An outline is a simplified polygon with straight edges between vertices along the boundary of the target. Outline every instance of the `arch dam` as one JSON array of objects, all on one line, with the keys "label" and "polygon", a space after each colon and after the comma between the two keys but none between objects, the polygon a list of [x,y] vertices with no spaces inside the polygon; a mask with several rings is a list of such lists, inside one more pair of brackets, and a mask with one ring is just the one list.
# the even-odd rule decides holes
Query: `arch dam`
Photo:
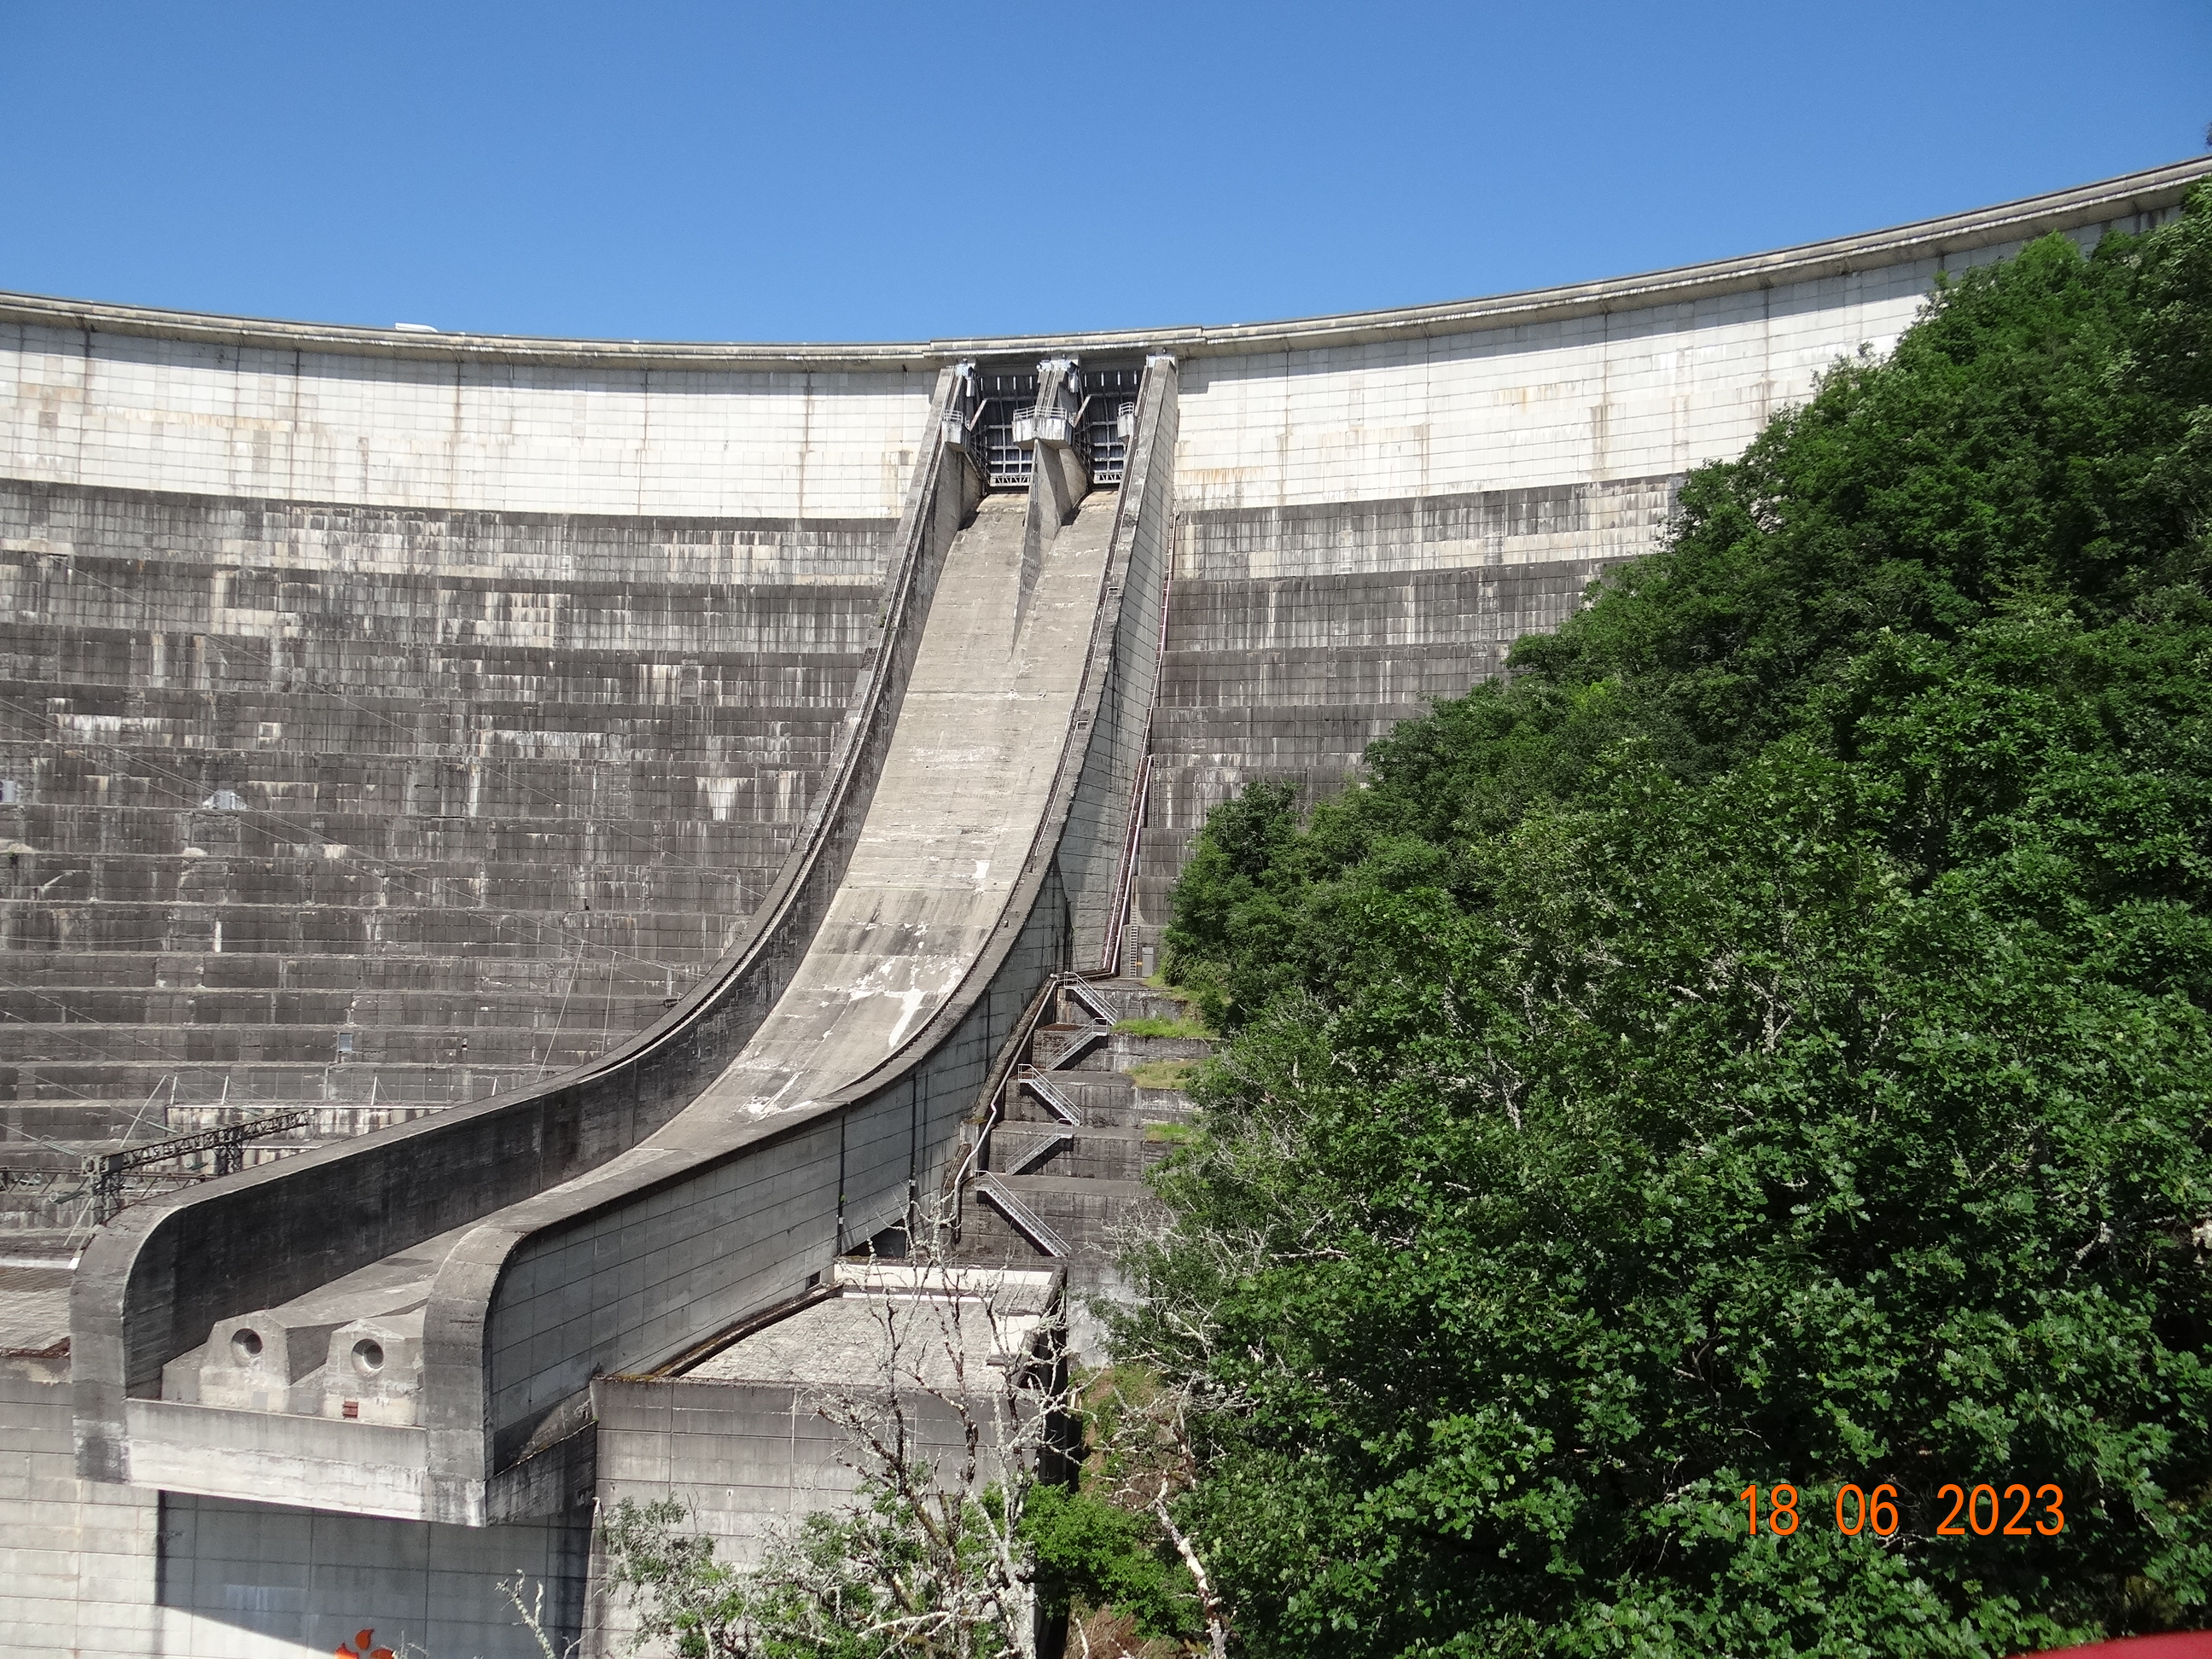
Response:
[{"label": "arch dam", "polygon": [[[739,1368],[687,1394],[668,1379],[757,1331],[805,1350],[830,1301],[948,1214],[1030,1310],[1111,1277],[1101,1242],[1135,1194],[1127,1137],[1067,1103],[1113,1079],[1029,1071],[1042,1030],[1095,1043],[1140,988],[1171,883],[1207,808],[1252,779],[1335,790],[1391,724],[1495,672],[1518,635],[1558,626],[1601,569],[1653,548],[1687,470],[1734,454],[1840,356],[1888,349],[1938,278],[2057,231],[2087,242],[2172,213],[2203,161],[1877,234],[1636,277],[1452,304],[1274,324],[883,346],[619,343],[304,325],[0,295],[0,1652],[82,1655],[325,1655],[362,1629],[441,1655],[535,1652],[495,1590],[511,1571],[545,1582],[559,1632],[614,1650],[590,1555],[594,1501],[681,1486],[736,1552],[808,1492],[794,1395]],[[993,1176],[977,1141],[1023,1079],[1061,1115]]]}]

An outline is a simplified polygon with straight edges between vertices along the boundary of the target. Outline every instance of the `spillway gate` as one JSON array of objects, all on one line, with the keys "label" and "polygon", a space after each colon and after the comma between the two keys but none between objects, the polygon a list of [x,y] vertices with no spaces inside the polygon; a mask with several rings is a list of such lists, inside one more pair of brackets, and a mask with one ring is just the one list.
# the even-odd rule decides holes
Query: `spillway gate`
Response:
[{"label": "spillway gate", "polygon": [[1048,360],[1029,372],[964,367],[955,438],[975,460],[990,490],[1026,489],[1033,475],[1037,447],[1072,448],[1093,488],[1121,485],[1127,464],[1142,370],[1139,365],[1088,367],[1073,358]]}]

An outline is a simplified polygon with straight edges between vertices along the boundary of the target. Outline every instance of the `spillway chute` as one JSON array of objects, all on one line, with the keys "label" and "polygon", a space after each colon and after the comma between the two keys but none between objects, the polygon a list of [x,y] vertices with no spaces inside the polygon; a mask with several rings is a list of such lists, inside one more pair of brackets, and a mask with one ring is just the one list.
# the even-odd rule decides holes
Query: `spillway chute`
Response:
[{"label": "spillway chute", "polygon": [[[1020,494],[988,493],[989,473],[939,436],[909,488],[881,643],[822,800],[743,945],[658,1024],[605,1059],[524,1096],[421,1121],[127,1213],[87,1258],[75,1288],[80,1469],[92,1478],[473,1525],[557,1510],[588,1478],[587,1392],[593,1376],[653,1367],[728,1323],[801,1295],[852,1243],[911,1219],[921,1196],[940,1188],[994,1059],[1042,985],[1102,946],[1146,733],[1170,538],[1176,374],[1165,360],[1146,370],[1120,489],[1091,493],[1082,472],[1048,455]],[[221,1322],[251,1316],[320,1365],[269,1393],[185,1398]],[[927,430],[942,435],[961,381],[946,370]],[[335,1352],[333,1333],[378,1350],[371,1371]],[[392,1288],[407,1273],[421,1283],[412,1306]]]}]

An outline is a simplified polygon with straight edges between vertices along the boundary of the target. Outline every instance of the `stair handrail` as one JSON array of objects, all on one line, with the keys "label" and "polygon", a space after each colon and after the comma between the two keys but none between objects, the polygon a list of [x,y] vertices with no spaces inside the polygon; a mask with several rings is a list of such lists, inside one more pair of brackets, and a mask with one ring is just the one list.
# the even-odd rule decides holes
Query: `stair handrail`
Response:
[{"label": "stair handrail", "polygon": [[1071,1127],[1081,1127],[1085,1121],[1080,1109],[1060,1093],[1046,1078],[1043,1073],[1035,1066],[1024,1066],[1018,1069],[1016,1077],[1017,1087],[1028,1089],[1062,1123]]},{"label": "stair handrail", "polygon": [[1066,981],[1074,975],[1056,972],[1048,978],[1008,1035],[979,1097],[980,1114],[975,1137],[951,1177],[951,1232],[955,1242],[959,1238],[963,1220],[963,1194],[979,1172],[979,1161],[988,1144],[990,1135],[1002,1117],[1005,1093],[1022,1066],[1021,1055]]},{"label": "stair handrail", "polygon": [[1013,1164],[1003,1170],[988,1172],[999,1176],[1023,1176],[1075,1144],[1076,1137],[1063,1129],[1056,1129],[1038,1138],[1036,1144],[1022,1152]]},{"label": "stair handrail", "polygon": [[1089,1010],[1097,1021],[1111,1025],[1120,1018],[1120,1013],[1105,1003],[1097,992],[1091,988],[1087,979],[1079,975],[1063,975],[1062,982],[1065,992]]},{"label": "stair handrail", "polygon": [[978,1194],[999,1211],[1003,1217],[1048,1256],[1065,1260],[1073,1255],[1069,1247],[1050,1227],[996,1178],[987,1172],[975,1177]]}]

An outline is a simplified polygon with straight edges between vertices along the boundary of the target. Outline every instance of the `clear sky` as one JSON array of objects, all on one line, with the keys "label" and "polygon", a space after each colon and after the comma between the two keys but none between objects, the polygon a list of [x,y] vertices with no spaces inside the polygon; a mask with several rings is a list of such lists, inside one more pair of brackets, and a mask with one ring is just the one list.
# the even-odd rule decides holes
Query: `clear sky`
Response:
[{"label": "clear sky", "polygon": [[1971,208],[2202,154],[2212,114],[2212,4],[2204,0],[1654,3],[1229,5],[1139,0],[1089,4],[377,4],[0,0],[0,289],[256,315],[513,332],[688,339],[892,339],[1256,319],[1466,297],[1743,253]]}]

